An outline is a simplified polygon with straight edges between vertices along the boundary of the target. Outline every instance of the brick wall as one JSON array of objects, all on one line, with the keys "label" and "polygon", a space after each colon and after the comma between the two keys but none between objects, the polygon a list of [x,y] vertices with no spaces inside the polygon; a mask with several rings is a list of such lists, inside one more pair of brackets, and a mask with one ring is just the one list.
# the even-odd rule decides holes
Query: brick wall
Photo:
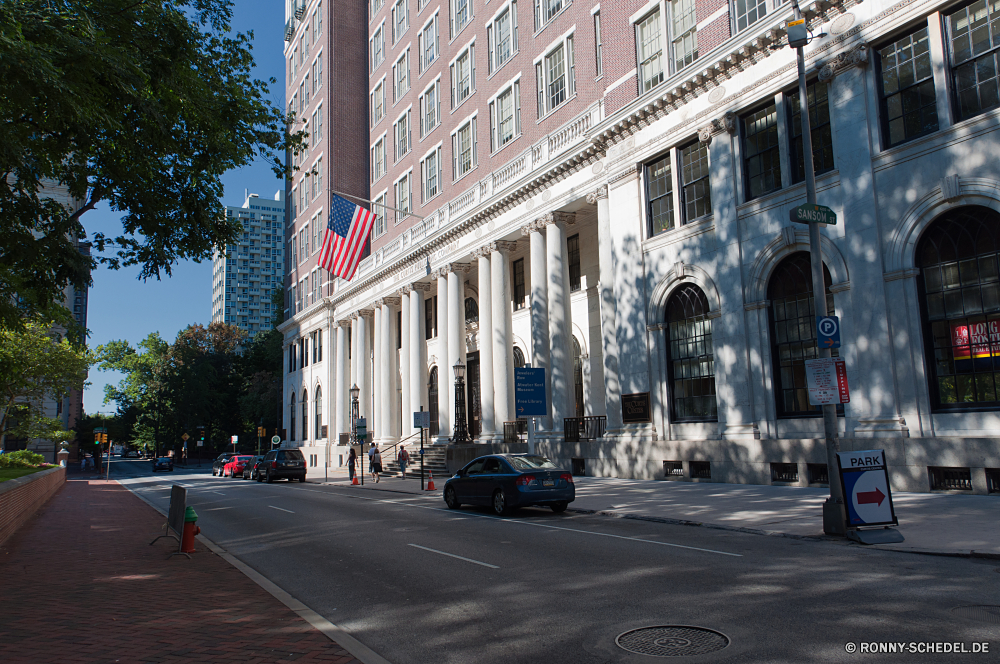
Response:
[{"label": "brick wall", "polygon": [[721,16],[706,26],[698,30],[697,34],[699,53],[706,53],[730,38],[731,32],[730,18],[728,12]]},{"label": "brick wall", "polygon": [[12,480],[0,483],[0,546],[8,539],[43,505],[62,487],[66,478],[66,467],[57,467]]}]

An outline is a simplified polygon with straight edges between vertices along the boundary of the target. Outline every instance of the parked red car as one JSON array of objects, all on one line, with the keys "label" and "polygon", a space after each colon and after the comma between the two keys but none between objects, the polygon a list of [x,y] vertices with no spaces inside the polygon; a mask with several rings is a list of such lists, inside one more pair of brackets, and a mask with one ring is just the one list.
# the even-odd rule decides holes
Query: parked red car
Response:
[{"label": "parked red car", "polygon": [[229,461],[224,465],[222,475],[225,477],[233,477],[242,476],[244,468],[249,461],[253,459],[253,455],[238,455],[229,459]]}]

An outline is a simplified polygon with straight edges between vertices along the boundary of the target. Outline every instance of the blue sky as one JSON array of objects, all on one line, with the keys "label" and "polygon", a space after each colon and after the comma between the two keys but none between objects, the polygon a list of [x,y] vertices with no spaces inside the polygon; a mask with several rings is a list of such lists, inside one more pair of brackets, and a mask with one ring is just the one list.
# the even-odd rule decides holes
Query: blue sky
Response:
[{"label": "blue sky", "polygon": [[[101,267],[94,272],[88,310],[89,344],[92,349],[113,339],[125,339],[135,344],[155,330],[171,342],[180,330],[192,323],[209,323],[211,319],[211,260],[200,263],[184,262],[174,266],[172,277],[144,282],[138,280],[138,266],[114,271]],[[284,3],[280,0],[235,0],[233,29],[241,32],[254,31],[253,52],[256,63],[256,77],[265,80],[273,76],[278,82],[270,86],[273,104],[284,107],[284,64],[283,55]],[[223,204],[242,205],[245,189],[271,199],[282,186],[265,163],[258,162],[252,166],[230,172],[223,177],[225,192]],[[105,383],[118,383],[121,377],[117,372],[102,372],[95,368],[90,371],[89,384],[84,395],[84,408],[86,413],[115,412],[115,403],[103,404]],[[97,209],[86,213],[82,220],[89,236],[98,230],[112,236],[121,229],[120,215],[109,210],[107,205],[99,205]]]}]

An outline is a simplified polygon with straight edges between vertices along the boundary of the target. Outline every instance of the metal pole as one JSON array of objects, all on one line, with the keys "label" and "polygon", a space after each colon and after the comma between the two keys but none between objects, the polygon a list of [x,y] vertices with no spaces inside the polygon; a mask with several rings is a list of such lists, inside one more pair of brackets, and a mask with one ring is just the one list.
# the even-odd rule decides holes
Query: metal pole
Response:
[{"label": "metal pole", "polygon": [[[832,404],[822,405],[830,496],[824,504],[823,515],[824,533],[834,535],[846,535],[843,491],[837,469],[837,453],[839,449],[836,406]],[[797,54],[799,100],[802,129],[803,158],[807,203],[816,205],[816,186],[810,124],[804,51],[804,46],[799,46],[795,49]],[[810,254],[814,303],[815,323],[828,314],[819,226],[817,221],[809,221]],[[817,333],[816,341],[819,358],[829,358],[833,355],[830,349],[820,347]],[[795,19],[802,19],[802,14],[797,0],[792,0]]]},{"label": "metal pole", "polygon": [[[421,491],[425,490],[424,485],[424,428],[422,425],[420,428],[420,465]],[[423,412],[423,406],[421,406],[421,412]]]}]

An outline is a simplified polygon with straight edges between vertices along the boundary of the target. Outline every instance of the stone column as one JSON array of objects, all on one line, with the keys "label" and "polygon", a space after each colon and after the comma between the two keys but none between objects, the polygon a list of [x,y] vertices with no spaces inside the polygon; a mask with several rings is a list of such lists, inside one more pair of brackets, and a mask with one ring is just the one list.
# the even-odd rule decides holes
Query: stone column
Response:
[{"label": "stone column", "polygon": [[382,342],[383,332],[383,303],[380,298],[374,302],[373,323],[373,372],[371,385],[372,405],[371,417],[368,422],[368,431],[380,438],[384,435],[383,428],[383,421],[386,402],[385,398],[384,373],[382,369],[382,362],[383,346]]},{"label": "stone column", "polygon": [[396,337],[396,317],[395,308],[399,305],[400,297],[384,297],[383,301],[382,368],[382,391],[380,398],[384,402],[385,406],[383,417],[383,432],[380,436],[385,443],[395,442],[399,438],[400,426],[399,371],[398,365],[399,359]]},{"label": "stone column", "polygon": [[487,245],[476,250],[473,254],[477,260],[479,297],[479,336],[481,403],[481,427],[480,442],[491,442],[498,430],[502,431],[502,421],[495,418],[493,385],[494,387],[493,342],[495,328],[492,315],[490,246]]},{"label": "stone column", "polygon": [[588,202],[597,204],[598,212],[598,242],[600,305],[600,312],[606,417],[606,437],[620,433],[622,426],[621,393],[618,371],[618,351],[616,335],[616,306],[614,294],[614,263],[610,228],[611,220],[607,186],[602,186],[587,197]]},{"label": "stone column", "polygon": [[410,323],[411,311],[409,296],[412,289],[410,286],[404,286],[400,291],[401,326],[400,331],[399,373],[400,378],[401,406],[400,418],[401,426],[400,436],[404,438],[412,434],[413,430],[412,421],[410,367],[410,340],[411,328]]},{"label": "stone column", "polygon": [[[413,285],[409,295],[410,319],[410,332],[409,336],[410,348],[409,357],[410,363],[409,376],[410,406],[413,411],[427,410],[427,381],[426,358],[426,343],[423,326],[424,306],[423,294],[431,289],[430,284],[418,283]],[[409,423],[412,425],[412,415]]]},{"label": "stone column", "polygon": [[566,225],[576,222],[573,213],[554,212],[546,215],[546,257],[548,272],[548,297],[549,333],[551,354],[552,430],[562,432],[564,425],[564,418],[573,416],[575,411],[573,383],[572,330],[567,246],[566,241]]},{"label": "stone column", "polygon": [[335,360],[336,389],[334,399],[335,426],[331,427],[332,432],[329,441],[333,444],[339,444],[339,434],[350,432],[348,401],[350,397],[350,385],[346,385],[350,370],[346,369],[347,355],[347,328],[352,322],[348,320],[337,320]]},{"label": "stone column", "polygon": [[452,434],[452,411],[449,411],[449,394],[454,392],[454,380],[452,370],[447,366],[449,354],[449,349],[447,329],[448,311],[448,286],[447,277],[448,273],[444,268],[440,268],[431,276],[437,280],[437,319],[438,323],[436,352],[438,373],[438,397],[439,433],[436,442],[445,444]]},{"label": "stone column", "polygon": [[514,408],[513,355],[511,313],[511,283],[509,254],[516,246],[515,242],[498,241],[490,244],[491,292],[492,296],[491,301],[493,329],[492,341],[493,347],[493,384],[495,417],[500,424],[502,435],[502,422],[516,420]]},{"label": "stone column", "polygon": [[369,329],[373,328],[374,310],[361,310],[357,318],[357,342],[356,365],[357,369],[356,382],[359,389],[359,417],[366,417],[369,427],[373,426],[372,393],[372,379],[370,368],[371,347],[369,343]]},{"label": "stone column", "polygon": [[466,357],[466,348],[464,310],[464,275],[470,268],[469,264],[453,263],[448,266],[447,280],[448,292],[448,312],[447,325],[448,351],[447,371],[449,376],[449,392],[448,397],[449,411],[454,419],[456,403],[455,390],[454,365],[460,361],[467,366]]},{"label": "stone column", "polygon": [[[550,414],[552,403],[548,308],[548,287],[546,255],[546,241],[544,233],[544,220],[539,219],[520,229],[522,234],[529,237],[530,246],[531,318],[531,336],[532,340],[531,361],[532,368],[545,368],[545,381],[546,399]],[[540,417],[540,430],[552,430],[552,416]]]}]

